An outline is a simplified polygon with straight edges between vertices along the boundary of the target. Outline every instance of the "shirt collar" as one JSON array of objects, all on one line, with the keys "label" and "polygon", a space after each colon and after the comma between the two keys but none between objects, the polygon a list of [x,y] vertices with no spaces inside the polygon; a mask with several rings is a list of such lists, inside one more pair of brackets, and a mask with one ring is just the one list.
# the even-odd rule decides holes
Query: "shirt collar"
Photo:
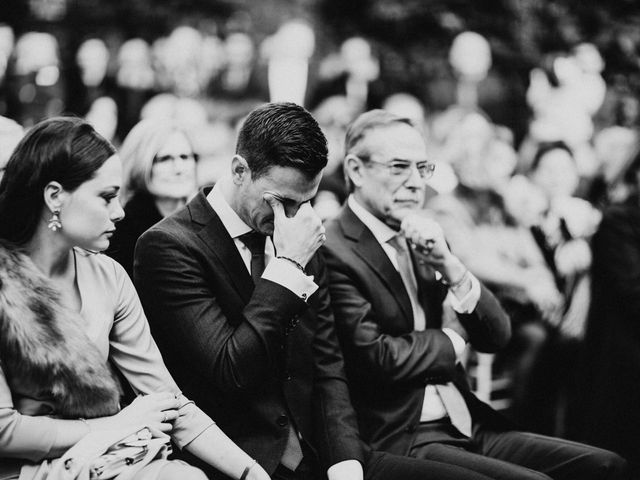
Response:
[{"label": "shirt collar", "polygon": [[231,237],[234,239],[244,234],[251,232],[252,230],[238,215],[231,207],[224,196],[223,187],[225,179],[220,179],[214,186],[207,196],[207,200],[211,206],[218,215],[221,221]]},{"label": "shirt collar", "polygon": [[354,196],[350,195],[347,201],[349,206],[353,212],[364,224],[372,233],[378,242],[382,245],[386,244],[390,239],[396,236],[398,232],[387,225],[372,214],[356,200]]}]

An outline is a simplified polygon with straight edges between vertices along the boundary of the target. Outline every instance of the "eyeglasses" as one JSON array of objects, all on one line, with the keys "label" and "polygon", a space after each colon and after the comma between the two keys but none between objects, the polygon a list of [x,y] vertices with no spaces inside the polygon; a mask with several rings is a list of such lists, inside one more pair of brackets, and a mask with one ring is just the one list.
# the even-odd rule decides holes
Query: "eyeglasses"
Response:
[{"label": "eyeglasses", "polygon": [[190,154],[170,155],[166,155],[158,156],[156,155],[153,160],[153,164],[166,164],[171,161],[175,163],[175,161],[179,159],[182,161],[192,161],[190,160],[197,161],[198,159],[198,155],[194,153],[188,153]]},{"label": "eyeglasses", "polygon": [[412,166],[415,166],[422,180],[428,180],[433,176],[436,166],[435,164],[425,161],[414,162],[401,160],[393,160],[389,162],[382,162],[373,160],[369,158],[363,160],[386,167],[391,175],[399,177],[404,179],[409,178],[411,174]]}]

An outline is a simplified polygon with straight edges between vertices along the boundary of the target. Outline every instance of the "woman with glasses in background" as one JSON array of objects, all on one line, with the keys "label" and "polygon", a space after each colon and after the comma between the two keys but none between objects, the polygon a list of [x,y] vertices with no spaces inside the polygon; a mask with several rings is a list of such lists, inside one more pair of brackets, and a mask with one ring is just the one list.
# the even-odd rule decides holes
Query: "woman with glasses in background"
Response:
[{"label": "woman with glasses in background", "polygon": [[106,253],[120,263],[132,278],[133,275],[133,257],[136,240],[145,230],[183,206],[198,189],[196,173],[197,156],[193,150],[191,141],[186,131],[176,123],[166,119],[160,120],[144,119],[134,126],[123,142],[120,152],[124,167],[123,198],[125,217],[118,225],[109,248]]}]

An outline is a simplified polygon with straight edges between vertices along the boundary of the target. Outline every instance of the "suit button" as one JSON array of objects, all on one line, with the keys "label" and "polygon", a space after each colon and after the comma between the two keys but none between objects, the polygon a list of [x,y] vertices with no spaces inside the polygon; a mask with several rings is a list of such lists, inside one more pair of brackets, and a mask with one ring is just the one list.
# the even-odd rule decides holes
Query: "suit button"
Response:
[{"label": "suit button", "polygon": [[281,415],[277,418],[276,422],[278,426],[284,427],[288,425],[288,419],[286,415]]}]

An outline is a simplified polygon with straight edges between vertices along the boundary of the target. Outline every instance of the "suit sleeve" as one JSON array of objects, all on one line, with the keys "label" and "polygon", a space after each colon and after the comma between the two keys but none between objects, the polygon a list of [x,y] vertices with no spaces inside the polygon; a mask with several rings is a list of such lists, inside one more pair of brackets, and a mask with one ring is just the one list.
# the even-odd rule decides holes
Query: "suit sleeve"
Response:
[{"label": "suit sleeve", "polygon": [[342,353],[336,332],[334,318],[331,308],[327,280],[327,271],[323,261],[318,261],[315,275],[319,288],[316,303],[318,309],[316,333],[313,345],[315,371],[314,394],[315,430],[319,432],[318,439],[321,458],[327,467],[345,460],[356,459],[362,462],[363,454],[363,445],[360,440],[356,417],[351,403]]},{"label": "suit sleeve", "polygon": [[[451,341],[441,329],[429,328],[422,331],[408,330],[402,333],[385,331],[383,325],[398,324],[400,320],[381,317],[385,313],[374,310],[372,295],[389,295],[385,292],[372,292],[367,284],[369,280],[364,272],[360,272],[338,253],[338,249],[326,248],[325,253],[330,272],[331,299],[336,319],[343,341],[354,354],[358,367],[367,375],[372,375],[379,381],[395,384],[399,382],[418,382],[429,383],[451,378],[455,372],[456,355]],[[458,314],[460,321],[468,332],[472,345],[482,351],[495,351],[508,341],[510,334],[509,320],[497,301],[487,289],[481,286],[480,300],[471,314]],[[441,298],[445,298],[446,290],[442,285]],[[390,296],[388,301],[394,301]]]},{"label": "suit sleeve", "polygon": [[511,326],[509,318],[495,297],[485,286],[480,283],[480,298],[474,310],[470,313],[466,314],[458,313],[457,315],[466,331],[469,337],[469,342],[475,350],[482,352],[491,353],[495,352],[506,346],[511,336]]},{"label": "suit sleeve", "polygon": [[[308,308],[306,303],[289,290],[273,282],[263,279],[257,285],[250,300],[243,309],[239,318],[228,319],[220,307],[220,296],[225,294],[224,286],[213,287],[213,272],[205,270],[203,266],[208,263],[204,253],[190,244],[190,239],[181,238],[172,233],[155,227],[141,236],[135,249],[134,278],[144,307],[158,341],[166,350],[178,354],[180,361],[186,362],[204,378],[208,378],[222,389],[228,391],[252,389],[272,376],[279,349],[283,342],[285,325],[294,317]],[[182,349],[189,349],[184,353],[180,353]]]},{"label": "suit sleeve", "polygon": [[380,314],[374,311],[363,284],[367,280],[339,258],[331,250],[326,248],[325,253],[329,270],[331,302],[343,344],[354,356],[354,366],[377,381],[392,384],[400,382],[417,382],[426,383],[431,379],[452,377],[455,370],[456,356],[452,343],[445,333],[438,329],[429,329],[422,331],[412,331],[400,334],[394,334],[384,331],[381,325],[390,323],[388,319],[380,318]]}]

